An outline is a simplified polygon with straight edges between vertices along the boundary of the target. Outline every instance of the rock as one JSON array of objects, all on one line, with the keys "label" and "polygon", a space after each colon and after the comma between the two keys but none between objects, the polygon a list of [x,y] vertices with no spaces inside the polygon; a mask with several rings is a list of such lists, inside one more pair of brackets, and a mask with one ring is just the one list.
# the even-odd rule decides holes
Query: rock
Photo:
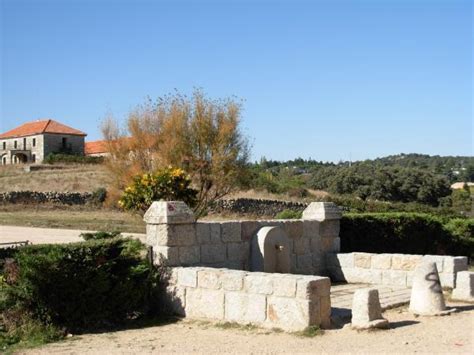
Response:
[{"label": "rock", "polygon": [[353,329],[389,328],[389,321],[382,317],[382,313],[379,298],[379,294],[377,289],[359,289],[354,294],[352,312],[352,323],[351,325]]},{"label": "rock", "polygon": [[439,315],[445,315],[450,313],[454,310],[446,310],[445,302],[437,268],[435,262],[425,260],[419,264],[415,270],[409,308],[410,312],[416,315],[434,316]]},{"label": "rock", "polygon": [[465,271],[457,272],[456,282],[456,286],[452,293],[452,299],[461,301],[474,302],[474,272]]}]

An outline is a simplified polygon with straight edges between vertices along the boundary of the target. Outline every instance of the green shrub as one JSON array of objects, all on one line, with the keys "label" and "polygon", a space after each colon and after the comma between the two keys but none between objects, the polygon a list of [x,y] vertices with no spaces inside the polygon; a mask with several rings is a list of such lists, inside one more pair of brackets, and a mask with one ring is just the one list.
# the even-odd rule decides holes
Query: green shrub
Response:
[{"label": "green shrub", "polygon": [[196,204],[197,191],[190,187],[191,181],[182,169],[176,168],[167,168],[152,174],[145,174],[136,176],[131,185],[126,188],[119,201],[119,206],[126,210],[145,211],[149,208],[153,201],[162,200],[177,200],[185,202],[189,206],[193,208]]},{"label": "green shrub", "polygon": [[92,232],[82,233],[78,236],[82,237],[85,240],[93,240],[110,239],[121,236],[121,234],[119,231],[107,232],[103,231],[99,231],[97,232]]},{"label": "green shrub", "polygon": [[157,310],[155,302],[158,275],[143,257],[144,247],[138,240],[115,238],[63,245],[39,245],[29,246],[19,249],[15,255],[15,268],[5,275],[8,280],[12,280],[3,291],[2,313],[7,309],[17,309],[46,326],[51,325],[72,332],[78,332],[109,327]]},{"label": "green shrub", "polygon": [[288,209],[286,209],[282,211],[275,215],[275,219],[301,219],[302,217],[302,211],[296,211]]},{"label": "green shrub", "polygon": [[104,159],[103,157],[86,156],[74,154],[54,153],[49,153],[43,161],[48,164],[60,163],[64,163],[69,164],[67,163],[88,164],[99,164],[103,163]]},{"label": "green shrub", "polygon": [[474,256],[474,220],[462,219],[452,219],[436,217],[428,214],[412,213],[365,213],[363,214],[345,214],[341,220],[341,229],[340,233],[341,243],[341,252],[353,252],[358,251],[363,252],[386,253],[427,254],[450,255],[459,255]]},{"label": "green shrub", "polygon": [[93,191],[92,196],[92,202],[97,205],[101,205],[106,200],[107,196],[107,191],[105,188],[101,187]]}]

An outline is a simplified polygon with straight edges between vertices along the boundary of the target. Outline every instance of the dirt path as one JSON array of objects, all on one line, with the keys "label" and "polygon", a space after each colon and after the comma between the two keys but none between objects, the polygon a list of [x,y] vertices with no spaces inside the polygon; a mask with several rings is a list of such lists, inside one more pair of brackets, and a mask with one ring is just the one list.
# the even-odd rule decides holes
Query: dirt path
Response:
[{"label": "dirt path", "polygon": [[69,338],[69,340],[24,352],[26,354],[96,354],[179,353],[222,353],[231,354],[252,353],[259,354],[282,353],[411,353],[461,353],[470,354],[474,353],[474,305],[450,304],[460,308],[460,312],[444,317],[414,317],[404,309],[392,309],[383,314],[391,321],[391,329],[368,332],[358,332],[347,328],[327,331],[322,335],[311,338],[307,338],[289,334],[263,330],[222,329],[212,324],[186,320],[168,325],[100,334],[93,334]]},{"label": "dirt path", "polygon": [[[64,229],[42,228],[27,227],[9,226],[0,225],[0,242],[11,242],[28,241],[34,244],[55,243],[66,243],[83,241],[84,240],[78,236],[83,232],[91,232],[83,230]],[[125,232],[123,235],[128,236],[130,235],[143,241],[146,239],[144,234],[130,233]]]}]

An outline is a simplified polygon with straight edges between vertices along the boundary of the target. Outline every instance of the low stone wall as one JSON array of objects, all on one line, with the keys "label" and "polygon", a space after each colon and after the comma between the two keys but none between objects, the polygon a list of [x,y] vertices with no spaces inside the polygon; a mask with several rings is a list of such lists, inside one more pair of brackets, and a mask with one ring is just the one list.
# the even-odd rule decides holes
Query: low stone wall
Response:
[{"label": "low stone wall", "polygon": [[249,323],[268,328],[278,328],[288,331],[295,331],[302,330],[309,326],[329,327],[331,310],[330,295],[330,281],[328,277],[309,276],[285,274],[275,274],[200,267],[178,267],[172,269],[171,275],[166,288],[164,302],[167,312],[183,316],[200,319],[235,322],[243,324]]},{"label": "low stone wall", "polygon": [[285,210],[303,211],[309,204],[296,202],[273,200],[254,199],[240,198],[238,199],[225,199],[216,201],[210,209],[211,212],[220,213],[225,212],[241,214],[249,214],[257,216],[273,216]]},{"label": "low stone wall", "polygon": [[83,205],[90,202],[93,202],[93,193],[53,192],[18,191],[0,193],[0,203],[32,204],[45,203],[51,203],[71,205]]},{"label": "low stone wall", "polygon": [[325,268],[324,257],[325,253],[333,253],[339,250],[340,241],[338,235],[339,221],[291,220],[263,220],[259,221],[200,222],[192,224],[170,225],[157,225],[147,224],[147,244],[152,245],[155,253],[155,258],[165,257],[169,265],[176,266],[189,266],[198,265],[214,267],[222,267],[240,270],[249,270],[251,240],[262,227],[269,226],[276,226],[282,228],[289,238],[291,254],[291,272],[298,274],[323,274]]},{"label": "low stone wall", "polygon": [[343,281],[351,283],[362,283],[405,286],[410,287],[412,283],[413,276],[416,265],[425,258],[436,263],[442,286],[451,288],[455,287],[456,273],[468,269],[468,261],[467,257],[441,256],[429,255],[385,254],[364,253],[354,252],[356,253],[331,253],[326,255],[326,262],[329,275],[333,281]]}]

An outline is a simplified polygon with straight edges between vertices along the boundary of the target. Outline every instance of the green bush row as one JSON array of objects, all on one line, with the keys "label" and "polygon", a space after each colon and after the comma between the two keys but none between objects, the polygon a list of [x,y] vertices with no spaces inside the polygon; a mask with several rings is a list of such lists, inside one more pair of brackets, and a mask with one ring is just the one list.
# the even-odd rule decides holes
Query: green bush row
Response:
[{"label": "green bush row", "polygon": [[66,163],[89,164],[100,164],[104,161],[104,157],[90,156],[86,156],[74,154],[54,153],[50,153],[43,161],[48,164],[61,163]]},{"label": "green bush row", "polygon": [[157,301],[158,273],[144,258],[145,248],[139,241],[125,238],[114,238],[63,245],[37,245],[20,248],[13,255],[13,262],[5,266],[0,284],[0,311],[4,317],[15,308],[21,314],[28,314],[34,320],[46,326],[51,325],[70,332],[78,332],[103,328],[118,324],[145,315],[152,314],[157,311]]},{"label": "green bush row", "polygon": [[362,252],[385,253],[428,254],[451,255],[463,255],[474,258],[474,219],[468,219],[456,218],[452,219],[439,217],[428,214],[416,213],[374,213],[354,214],[350,213],[344,215],[341,221],[341,252],[353,252],[358,251]]}]

